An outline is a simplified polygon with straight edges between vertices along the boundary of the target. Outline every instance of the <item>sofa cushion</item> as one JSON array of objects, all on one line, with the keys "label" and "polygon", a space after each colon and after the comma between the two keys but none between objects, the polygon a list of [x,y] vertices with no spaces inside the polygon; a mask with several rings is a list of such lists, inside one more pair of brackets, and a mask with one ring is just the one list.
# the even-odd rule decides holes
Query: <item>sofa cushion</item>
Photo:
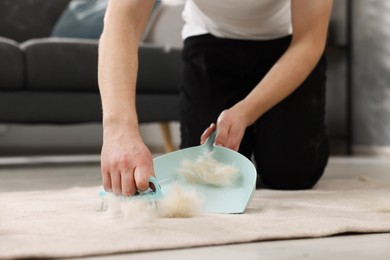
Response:
[{"label": "sofa cushion", "polygon": [[[30,40],[20,45],[25,52],[26,62],[26,88],[30,89],[60,91],[98,91],[97,72],[98,44],[98,40],[55,38],[43,38],[41,39]],[[151,93],[155,94],[162,93],[178,93],[180,80],[181,66],[181,50],[173,48],[165,48],[161,46],[149,45],[141,45],[139,52],[139,66],[137,84],[137,93]]]},{"label": "sofa cushion", "polygon": [[0,0],[0,36],[6,37],[17,41],[22,42],[33,38],[48,37],[50,34],[54,25],[68,3],[70,0]]},{"label": "sofa cushion", "polygon": [[98,44],[97,40],[54,38],[44,38],[27,41],[20,46],[25,51],[26,67],[26,89],[58,91],[98,91],[97,74]]},{"label": "sofa cushion", "polygon": [[12,40],[0,37],[0,88],[4,90],[5,89],[20,89],[23,87],[24,79],[24,70],[23,53],[16,42]]}]

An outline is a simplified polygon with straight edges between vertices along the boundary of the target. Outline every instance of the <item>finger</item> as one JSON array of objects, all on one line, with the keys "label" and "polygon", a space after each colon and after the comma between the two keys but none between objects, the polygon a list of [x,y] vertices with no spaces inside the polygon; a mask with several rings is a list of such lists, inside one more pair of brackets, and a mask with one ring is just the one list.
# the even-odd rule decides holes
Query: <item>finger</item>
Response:
[{"label": "finger", "polygon": [[229,147],[226,148],[232,149],[232,150],[237,152],[240,147],[240,142],[238,141],[236,142]]},{"label": "finger", "polygon": [[221,146],[226,146],[228,139],[229,124],[228,126],[224,120],[226,116],[226,114],[224,110],[220,115],[217,120],[217,132],[215,140],[215,144]]},{"label": "finger", "polygon": [[155,172],[154,171],[154,167],[151,167],[150,171],[151,175],[152,176],[156,178]]},{"label": "finger", "polygon": [[[149,182],[149,186],[154,192],[156,189],[155,185],[151,182]],[[152,167],[151,172],[151,176],[155,177],[156,178],[155,172],[154,171],[154,167]]]},{"label": "finger", "polygon": [[135,194],[136,192],[136,187],[134,179],[134,175],[132,171],[121,172],[121,180],[122,190],[122,194],[126,196],[131,196]]},{"label": "finger", "polygon": [[229,140],[230,142],[226,147],[235,151],[238,151],[241,141],[242,137],[239,130],[241,129],[236,129],[232,127],[231,127],[229,131]]},{"label": "finger", "polygon": [[233,148],[229,148],[235,151],[238,151],[240,146],[240,142],[238,142],[233,146],[231,147]]},{"label": "finger", "polygon": [[232,135],[229,131],[229,139],[230,143],[226,144],[225,147],[231,149],[235,151],[238,151],[240,144],[241,141],[239,137],[234,135]]},{"label": "finger", "polygon": [[135,169],[134,173],[134,177],[136,188],[136,189],[140,191],[144,191],[148,189],[149,185],[149,179],[151,172],[151,170],[146,166],[137,166]]},{"label": "finger", "polygon": [[122,193],[121,176],[120,172],[114,172],[110,174],[111,178],[112,186],[112,190],[116,195],[120,195]]},{"label": "finger", "polygon": [[223,125],[224,124],[219,124],[217,128],[217,132],[215,140],[215,144],[223,147],[227,145],[228,141],[228,134],[229,128]]},{"label": "finger", "polygon": [[102,183],[103,187],[106,192],[111,192],[112,190],[111,178],[108,170],[102,169],[101,173],[102,179]]},{"label": "finger", "polygon": [[238,151],[240,147],[242,140],[244,136],[244,133],[240,134],[239,134],[236,140],[237,140],[235,144],[232,148],[233,150]]},{"label": "finger", "polygon": [[200,143],[203,144],[204,144],[207,138],[215,131],[216,127],[217,126],[213,123],[211,123],[211,125],[205,130],[201,136],[201,140]]}]

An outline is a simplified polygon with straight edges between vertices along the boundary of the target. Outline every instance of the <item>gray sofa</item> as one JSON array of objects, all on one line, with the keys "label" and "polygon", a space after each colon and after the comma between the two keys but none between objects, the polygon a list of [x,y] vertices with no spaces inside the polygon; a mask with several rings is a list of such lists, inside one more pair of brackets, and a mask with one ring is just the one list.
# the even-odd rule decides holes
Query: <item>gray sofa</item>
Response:
[{"label": "gray sofa", "polygon": [[[0,0],[0,123],[47,124],[67,124],[97,122],[101,121],[101,105],[97,80],[97,70],[98,40],[62,38],[49,37],[53,27],[69,0]],[[141,45],[139,52],[139,76],[137,84],[137,108],[140,122],[165,122],[178,120],[178,103],[181,62],[181,48],[169,48],[165,46],[145,43]]]}]

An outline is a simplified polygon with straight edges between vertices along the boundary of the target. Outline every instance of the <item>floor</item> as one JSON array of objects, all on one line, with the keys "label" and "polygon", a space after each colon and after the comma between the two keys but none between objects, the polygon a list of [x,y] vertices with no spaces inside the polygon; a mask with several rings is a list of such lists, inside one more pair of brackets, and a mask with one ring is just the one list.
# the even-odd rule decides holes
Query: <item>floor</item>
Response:
[{"label": "floor", "polygon": [[[90,257],[82,259],[150,259],[157,258],[161,260],[168,259],[172,260],[179,259],[236,259],[240,258],[248,260],[255,259],[378,259],[390,259],[390,233],[384,234],[373,234],[363,235],[349,234],[317,239],[304,239],[277,241],[270,241],[253,243],[174,250]],[[25,190],[62,189],[74,186],[95,186],[100,184],[100,170],[98,162],[99,156],[86,156],[82,157],[41,157],[19,158],[0,158],[0,192],[21,191]],[[352,158],[332,157],[326,172],[323,178],[330,178],[341,175],[345,177],[362,176],[390,181],[390,159],[386,158],[350,157]]]}]

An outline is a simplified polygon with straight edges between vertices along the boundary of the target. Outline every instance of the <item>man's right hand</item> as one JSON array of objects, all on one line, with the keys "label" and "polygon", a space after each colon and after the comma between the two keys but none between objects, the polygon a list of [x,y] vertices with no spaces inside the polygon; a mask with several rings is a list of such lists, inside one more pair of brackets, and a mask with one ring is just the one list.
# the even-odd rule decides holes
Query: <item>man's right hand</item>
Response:
[{"label": "man's right hand", "polygon": [[103,186],[106,191],[111,191],[118,195],[124,195],[129,196],[134,195],[137,191],[145,191],[149,186],[149,177],[154,175],[152,156],[150,152],[143,142],[139,134],[134,135],[125,133],[118,136],[105,136],[104,139],[101,156],[101,164],[102,180]]},{"label": "man's right hand", "polygon": [[103,187],[107,191],[112,191],[117,194],[132,195],[138,190],[146,190],[149,185],[149,177],[154,174],[151,154],[143,142],[138,130],[138,124],[135,101],[136,93],[136,82],[138,70],[138,49],[140,40],[154,4],[154,0],[145,0],[117,1],[108,1],[108,5],[104,20],[104,28],[99,43],[98,79],[102,102],[103,112],[103,126],[104,130],[103,145],[101,156],[101,166]]}]

